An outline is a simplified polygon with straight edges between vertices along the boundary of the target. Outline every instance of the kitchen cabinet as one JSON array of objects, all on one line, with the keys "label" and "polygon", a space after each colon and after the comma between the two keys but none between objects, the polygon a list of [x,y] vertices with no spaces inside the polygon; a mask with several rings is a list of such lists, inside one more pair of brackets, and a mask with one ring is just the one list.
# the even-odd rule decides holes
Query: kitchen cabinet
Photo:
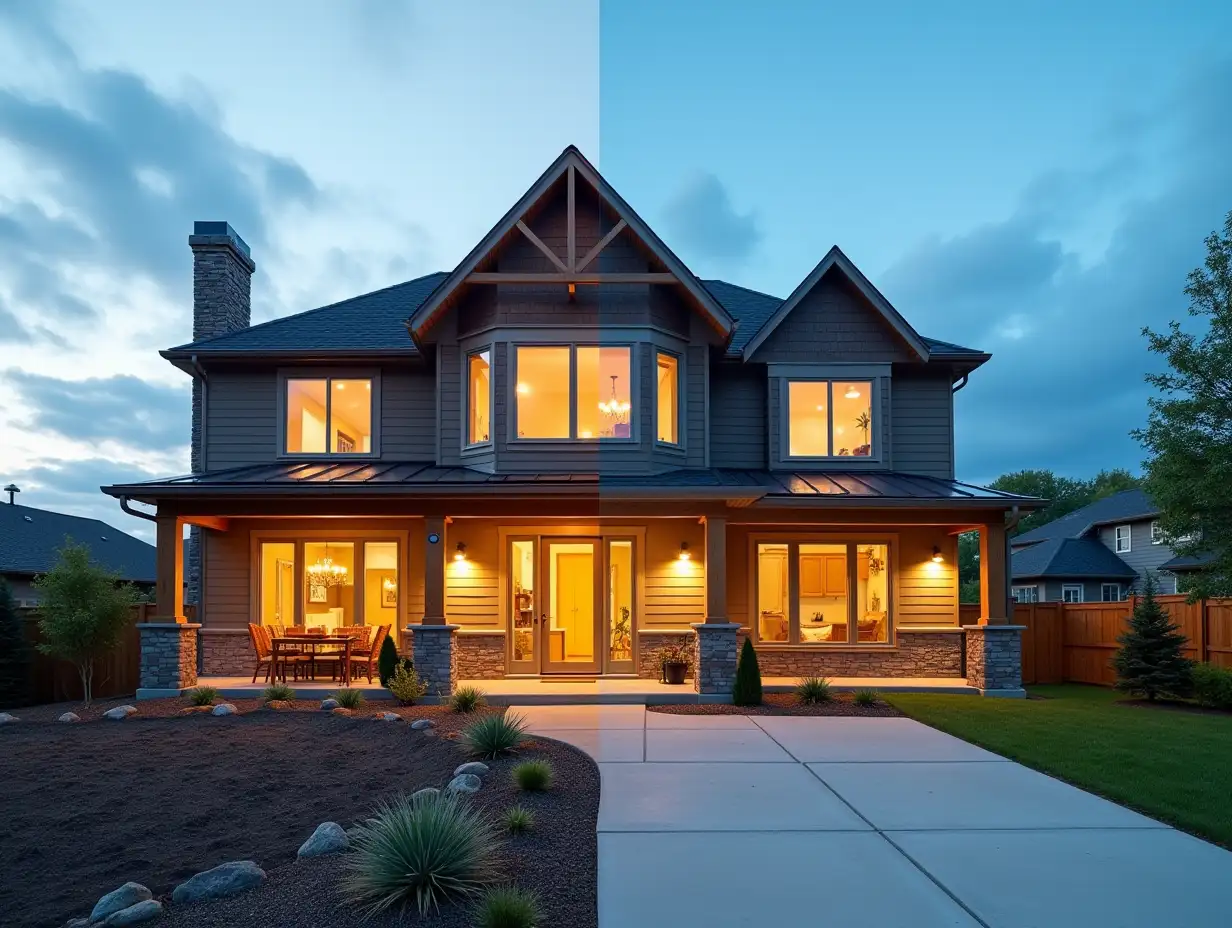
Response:
[{"label": "kitchen cabinet", "polygon": [[800,555],[800,596],[806,598],[831,597],[842,597],[846,595],[847,585],[846,558],[842,555]]}]

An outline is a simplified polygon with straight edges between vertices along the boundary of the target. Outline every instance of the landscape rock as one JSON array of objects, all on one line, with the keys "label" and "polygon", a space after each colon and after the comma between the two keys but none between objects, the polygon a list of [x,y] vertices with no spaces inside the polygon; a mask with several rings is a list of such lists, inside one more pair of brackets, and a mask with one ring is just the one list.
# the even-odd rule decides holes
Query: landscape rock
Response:
[{"label": "landscape rock", "polygon": [[114,913],[132,906],[144,901],[152,899],[152,893],[146,886],[130,881],[101,897],[96,904],[90,914],[89,921],[102,921]]},{"label": "landscape rock", "polygon": [[112,720],[123,720],[137,712],[136,708],[130,705],[122,705],[110,709],[103,713],[104,718]]},{"label": "landscape rock", "polygon": [[0,714],[0,724],[10,724],[19,721],[17,717],[5,712]]},{"label": "landscape rock", "polygon": [[236,708],[233,704],[223,703],[213,707],[211,715],[218,716],[232,715],[238,713]]},{"label": "landscape rock", "polygon": [[415,730],[420,731],[435,728],[435,722],[430,719],[418,719],[411,723],[411,728]]},{"label": "landscape rock", "polygon": [[481,777],[489,772],[489,768],[486,764],[476,761],[463,763],[454,770],[454,775],[471,774]]},{"label": "landscape rock", "polygon": [[175,888],[172,893],[172,902],[178,905],[231,896],[260,885],[267,878],[265,873],[253,860],[228,862],[197,874]]},{"label": "landscape rock", "polygon": [[59,722],[67,723],[80,722],[81,720],[77,714],[70,711],[64,713],[57,718]]},{"label": "landscape rock", "polygon": [[482,782],[478,775],[467,773],[456,775],[445,788],[448,792],[469,794],[477,792],[482,787]]},{"label": "landscape rock", "polygon": [[179,710],[179,714],[183,715],[187,715],[205,713],[211,713],[214,707],[213,705],[205,705],[203,706],[190,706],[184,707]]},{"label": "landscape rock", "polygon": [[411,797],[412,803],[416,802],[439,795],[440,790],[434,787],[426,787],[414,792]]},{"label": "landscape rock", "polygon": [[331,709],[331,714],[349,717],[353,715],[353,710],[341,707]]},{"label": "landscape rock", "polygon": [[323,822],[315,829],[313,833],[300,847],[297,854],[298,858],[307,858],[340,852],[349,848],[349,840],[345,830],[336,822]]},{"label": "landscape rock", "polygon": [[383,721],[390,722],[395,722],[400,721],[400,717],[395,713],[386,711],[380,714],[378,718]]},{"label": "landscape rock", "polygon": [[294,704],[292,701],[286,700],[268,700],[265,704],[266,708],[274,710],[283,710],[293,708]]},{"label": "landscape rock", "polygon": [[426,729],[421,732],[425,737],[432,738],[438,737],[436,731],[432,729]]},{"label": "landscape rock", "polygon": [[108,928],[122,928],[143,923],[159,917],[163,914],[163,906],[159,901],[152,899],[147,899],[116,912],[106,919],[102,924]]},{"label": "landscape rock", "polygon": [[331,698],[327,698],[321,701],[321,709],[327,711],[339,708],[339,704],[336,699]]}]

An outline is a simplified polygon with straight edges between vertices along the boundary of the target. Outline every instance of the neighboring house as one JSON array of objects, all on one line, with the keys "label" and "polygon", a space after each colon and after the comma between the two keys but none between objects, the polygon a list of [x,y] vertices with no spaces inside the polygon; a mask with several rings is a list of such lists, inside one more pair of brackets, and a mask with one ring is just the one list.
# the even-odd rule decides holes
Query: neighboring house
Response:
[{"label": "neighboring house", "polygon": [[45,573],[55,565],[67,538],[89,548],[93,560],[103,568],[147,590],[153,586],[156,574],[154,546],[98,520],[10,503],[0,505],[0,575],[9,582],[18,605],[36,605],[41,596],[31,583],[35,577]]},{"label": "neighboring house", "polygon": [[[962,676],[965,641],[968,677],[982,688],[1017,688],[1017,683],[985,676],[984,648],[1011,648],[1017,633],[995,634],[1008,615],[1005,514],[1042,503],[955,480],[953,394],[989,355],[921,336],[836,247],[784,299],[694,275],[574,148],[568,148],[455,269],[250,327],[250,249],[225,222],[198,223],[189,241],[194,255],[194,341],[162,355],[194,378],[192,475],[103,488],[106,494],[157,506],[161,614],[182,621],[177,535],[188,522],[200,538],[201,565],[188,567],[190,590],[198,589],[204,674],[252,673],[248,627],[387,625],[436,692],[449,693],[456,679],[558,674],[659,676],[657,649],[670,642],[698,643],[694,683],[704,696],[729,696],[738,638],[752,636],[766,675]],[[985,624],[963,635],[958,611],[957,534],[979,527],[984,547]],[[182,667],[149,681],[146,688],[183,686]],[[196,646],[193,630],[170,627],[186,650]]]},{"label": "neighboring house", "polygon": [[1160,593],[1177,593],[1177,575],[1200,565],[1200,558],[1176,558],[1159,530],[1159,510],[1144,490],[1132,489],[1108,496],[1058,519],[1011,538],[1013,596],[1019,602],[1069,601],[1073,602],[1118,601],[1139,589],[1147,571],[1155,575]]}]

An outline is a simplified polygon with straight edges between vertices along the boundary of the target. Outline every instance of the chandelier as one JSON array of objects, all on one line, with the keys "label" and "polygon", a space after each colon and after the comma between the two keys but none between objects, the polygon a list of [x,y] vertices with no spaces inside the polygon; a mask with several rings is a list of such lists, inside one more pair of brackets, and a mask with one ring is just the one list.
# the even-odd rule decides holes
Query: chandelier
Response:
[{"label": "chandelier", "polygon": [[611,375],[612,386],[610,399],[605,402],[601,400],[598,404],[599,408],[605,415],[616,423],[624,423],[631,408],[631,403],[619,400],[617,394],[616,383],[619,375]]},{"label": "chandelier", "polygon": [[315,563],[306,567],[309,585],[329,587],[346,585],[348,577],[348,570],[346,566],[339,564],[335,564],[329,554],[329,547],[327,543],[324,556]]}]

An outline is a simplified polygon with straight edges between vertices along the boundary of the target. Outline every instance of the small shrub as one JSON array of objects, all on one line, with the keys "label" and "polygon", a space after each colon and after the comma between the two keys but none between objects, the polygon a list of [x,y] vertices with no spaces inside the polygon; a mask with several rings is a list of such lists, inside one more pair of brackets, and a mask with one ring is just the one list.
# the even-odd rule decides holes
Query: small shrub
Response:
[{"label": "small shrub", "polygon": [[524,833],[532,829],[534,822],[534,816],[532,811],[521,806],[512,806],[504,814],[504,823],[510,834],[516,835]]},{"label": "small shrub", "polygon": [[1232,670],[1207,663],[1195,663],[1192,670],[1193,695],[1197,702],[1203,706],[1232,712]]},{"label": "small shrub", "polygon": [[746,638],[739,657],[733,692],[733,703],[738,706],[753,706],[760,705],[762,701],[762,685],[760,672],[755,650],[750,639]]},{"label": "small shrub", "polygon": [[428,685],[426,681],[421,680],[409,662],[402,662],[396,666],[391,677],[385,684],[392,694],[402,705],[411,705],[424,696],[428,690]]},{"label": "small shrub", "polygon": [[188,692],[188,697],[191,705],[196,706],[206,706],[213,705],[218,697],[218,690],[210,686],[199,686]]},{"label": "small shrub", "polygon": [[879,693],[873,689],[864,688],[857,691],[854,695],[853,700],[856,705],[866,708],[870,708],[876,706],[879,700]]},{"label": "small shrub", "polygon": [[361,708],[365,701],[363,694],[360,690],[349,688],[341,688],[332,694],[332,698],[336,700],[340,708],[352,710],[356,710]]},{"label": "small shrub", "polygon": [[532,928],[541,923],[542,916],[539,907],[538,898],[535,893],[515,887],[508,886],[490,889],[476,907],[474,925],[478,928]]},{"label": "small shrub", "polygon": [[357,825],[351,837],[351,853],[344,858],[341,888],[346,898],[364,908],[369,917],[388,910],[403,909],[413,901],[422,917],[443,902],[473,896],[498,877],[496,854],[498,840],[494,829],[473,805],[446,794],[433,794],[413,802],[406,794],[379,805],[373,817]]},{"label": "small shrub", "polygon": [[466,714],[473,712],[485,705],[485,693],[476,686],[462,686],[456,690],[450,700],[450,706],[453,711]]},{"label": "small shrub", "polygon": [[512,768],[512,777],[519,788],[525,791],[541,792],[549,788],[553,778],[553,769],[550,763],[544,760],[530,760],[519,763]]},{"label": "small shrub", "polygon": [[0,709],[7,709],[25,705],[32,701],[31,674],[32,650],[25,636],[25,620],[19,614],[8,582],[0,576]]},{"label": "small shrub", "polygon": [[472,723],[461,733],[461,743],[471,756],[487,758],[495,758],[515,750],[526,741],[526,723],[524,717],[503,713],[483,716]]},{"label": "small shrub", "polygon": [[266,701],[279,701],[288,702],[294,700],[296,696],[296,692],[293,688],[285,684],[272,684],[264,689],[263,696]]},{"label": "small shrub", "polygon": [[399,657],[394,639],[387,635],[384,640],[378,655],[378,672],[381,685],[387,688],[399,661]]},{"label": "small shrub", "polygon": [[802,678],[796,683],[795,694],[799,702],[805,705],[815,705],[829,702],[832,698],[831,685],[827,678],[810,676]]}]

